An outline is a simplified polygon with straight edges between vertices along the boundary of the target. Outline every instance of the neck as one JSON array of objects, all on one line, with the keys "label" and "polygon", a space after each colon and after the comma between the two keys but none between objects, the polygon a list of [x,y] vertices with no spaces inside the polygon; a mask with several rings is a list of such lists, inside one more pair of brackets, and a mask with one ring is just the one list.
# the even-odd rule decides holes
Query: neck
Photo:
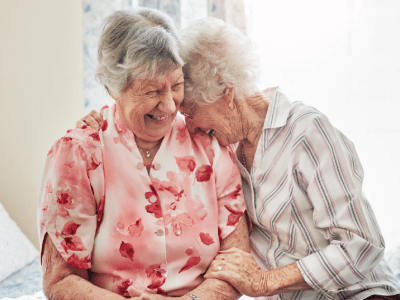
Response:
[{"label": "neck", "polygon": [[241,122],[237,122],[242,125],[241,131],[242,135],[240,141],[244,147],[256,147],[262,132],[265,119],[267,113],[270,100],[260,93],[258,93],[252,96],[243,98],[242,101],[237,101],[241,104],[238,108],[240,113],[240,118]]},{"label": "neck", "polygon": [[162,139],[161,139],[157,141],[146,141],[141,139],[137,137],[135,137],[136,145],[140,148],[146,150],[152,150],[158,148],[162,141]]}]

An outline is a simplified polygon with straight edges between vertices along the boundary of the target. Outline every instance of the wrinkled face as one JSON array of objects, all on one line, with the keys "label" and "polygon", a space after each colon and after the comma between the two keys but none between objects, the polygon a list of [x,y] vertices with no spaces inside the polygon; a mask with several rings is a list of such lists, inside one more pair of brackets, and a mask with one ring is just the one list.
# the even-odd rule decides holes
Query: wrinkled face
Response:
[{"label": "wrinkled face", "polygon": [[182,68],[178,68],[173,72],[167,74],[160,79],[150,80],[135,79],[132,83],[123,93],[120,97],[115,98],[119,115],[123,123],[139,138],[146,141],[157,141],[163,138],[170,128],[173,121],[176,115],[180,105],[183,100],[184,90],[184,78]]},{"label": "wrinkled face", "polygon": [[232,126],[232,120],[230,116],[231,113],[226,101],[224,101],[223,96],[212,104],[201,105],[183,102],[180,108],[180,112],[185,116],[186,124],[189,132],[192,136],[201,132],[215,137],[221,146],[226,146],[237,142],[234,132],[234,126]]}]

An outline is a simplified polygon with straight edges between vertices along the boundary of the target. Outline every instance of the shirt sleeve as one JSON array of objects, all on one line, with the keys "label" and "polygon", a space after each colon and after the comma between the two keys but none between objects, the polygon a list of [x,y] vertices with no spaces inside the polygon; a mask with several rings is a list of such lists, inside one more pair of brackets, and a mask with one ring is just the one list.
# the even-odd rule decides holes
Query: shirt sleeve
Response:
[{"label": "shirt sleeve", "polygon": [[384,241],[374,215],[368,201],[362,191],[363,171],[360,162],[353,145],[345,136],[332,126],[325,116],[321,115],[314,118],[298,148],[297,152],[299,156],[298,184],[302,187],[313,208],[313,220],[315,228],[323,235],[327,242],[325,247],[314,244],[311,236],[309,240],[310,254],[297,262],[299,268],[306,282],[314,289],[323,293],[326,297],[331,298],[344,287],[361,281],[380,261],[384,253]]},{"label": "shirt sleeve", "polygon": [[221,240],[225,238],[234,231],[244,213],[246,206],[243,195],[240,173],[236,164],[233,151],[231,147],[221,147],[215,139],[212,143],[215,143],[214,148],[215,158],[213,164],[213,168],[216,180],[216,189],[218,200],[218,223],[219,235]]},{"label": "shirt sleeve", "polygon": [[42,248],[45,234],[48,234],[58,251],[68,264],[80,269],[89,269],[91,265],[91,256],[97,224],[97,211],[99,199],[96,201],[91,184],[90,179],[98,177],[102,171],[100,147],[96,147],[94,143],[84,143],[67,135],[56,142],[52,147],[47,156],[38,203],[38,218],[39,234]]}]

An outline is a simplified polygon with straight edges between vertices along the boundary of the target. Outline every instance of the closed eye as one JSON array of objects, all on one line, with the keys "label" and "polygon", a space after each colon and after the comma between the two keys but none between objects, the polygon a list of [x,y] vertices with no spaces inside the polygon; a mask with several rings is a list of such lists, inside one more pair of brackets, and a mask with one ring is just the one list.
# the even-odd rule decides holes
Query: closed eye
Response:
[{"label": "closed eye", "polygon": [[172,90],[175,91],[176,91],[180,90],[183,86],[184,82],[179,82],[181,83],[178,83],[172,86]]},{"label": "closed eye", "polygon": [[159,91],[154,90],[152,91],[146,92],[146,96],[153,97],[157,96],[158,92]]}]

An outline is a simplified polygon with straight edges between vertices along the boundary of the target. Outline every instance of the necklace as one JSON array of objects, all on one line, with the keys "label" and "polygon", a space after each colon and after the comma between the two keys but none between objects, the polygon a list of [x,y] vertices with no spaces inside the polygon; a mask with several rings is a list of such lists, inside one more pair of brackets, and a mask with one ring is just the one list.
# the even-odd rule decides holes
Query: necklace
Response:
[{"label": "necklace", "polygon": [[138,146],[138,148],[143,149],[141,150],[145,151],[145,156],[148,158],[152,156],[152,155],[149,151],[149,150],[151,151],[157,148],[159,145],[157,145],[157,146],[151,149],[146,149]]}]

